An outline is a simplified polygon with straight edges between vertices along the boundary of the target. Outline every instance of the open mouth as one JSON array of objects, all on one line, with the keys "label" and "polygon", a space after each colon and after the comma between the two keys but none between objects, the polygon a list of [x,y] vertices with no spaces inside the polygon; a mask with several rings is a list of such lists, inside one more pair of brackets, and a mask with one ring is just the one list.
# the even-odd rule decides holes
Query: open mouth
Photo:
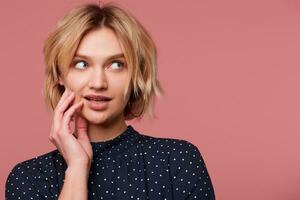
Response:
[{"label": "open mouth", "polygon": [[97,103],[106,102],[110,101],[112,99],[99,99],[93,98],[85,97],[86,100]]},{"label": "open mouth", "polygon": [[87,101],[87,106],[92,109],[94,110],[98,110],[98,111],[107,109],[109,106],[109,101],[112,99],[98,99],[86,97],[85,98]]}]

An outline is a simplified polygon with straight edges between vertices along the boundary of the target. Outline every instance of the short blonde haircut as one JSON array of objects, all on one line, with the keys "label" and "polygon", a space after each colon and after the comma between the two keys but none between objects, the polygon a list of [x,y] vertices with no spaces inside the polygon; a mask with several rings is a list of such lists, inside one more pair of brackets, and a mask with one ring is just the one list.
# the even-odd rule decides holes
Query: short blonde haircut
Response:
[{"label": "short blonde haircut", "polygon": [[107,3],[101,6],[93,3],[89,3],[75,8],[69,12],[57,22],[55,29],[49,35],[45,42],[43,49],[46,68],[45,71],[45,79],[43,92],[47,106],[54,110],[64,91],[64,87],[58,83],[59,77],[67,71],[81,40],[89,31],[105,27],[112,29],[120,41],[130,75],[130,81],[126,85],[127,91],[130,83],[132,87],[132,91],[124,112],[125,119],[128,120],[135,118],[141,119],[144,114],[148,114],[149,118],[154,118],[155,116],[153,111],[155,96],[160,97],[165,95],[160,83],[157,79],[157,50],[154,42],[147,31],[137,19],[127,10],[114,3]]}]

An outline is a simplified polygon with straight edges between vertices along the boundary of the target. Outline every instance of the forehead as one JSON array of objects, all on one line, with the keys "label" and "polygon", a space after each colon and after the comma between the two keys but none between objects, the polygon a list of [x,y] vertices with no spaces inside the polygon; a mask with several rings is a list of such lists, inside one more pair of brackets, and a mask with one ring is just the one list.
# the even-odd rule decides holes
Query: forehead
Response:
[{"label": "forehead", "polygon": [[89,32],[83,37],[77,49],[76,54],[88,55],[90,57],[102,59],[110,56],[123,53],[123,51],[121,47],[121,44],[114,31],[106,27],[96,29]]}]

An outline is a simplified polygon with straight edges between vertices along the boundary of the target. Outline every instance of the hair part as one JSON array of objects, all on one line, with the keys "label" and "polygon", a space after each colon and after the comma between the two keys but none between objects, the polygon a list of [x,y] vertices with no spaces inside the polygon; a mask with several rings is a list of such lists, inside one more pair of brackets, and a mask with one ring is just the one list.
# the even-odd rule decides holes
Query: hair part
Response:
[{"label": "hair part", "polygon": [[53,31],[48,36],[43,47],[45,66],[46,64],[45,75],[45,79],[43,93],[47,106],[54,110],[60,99],[65,89],[59,82],[59,78],[68,72],[69,66],[83,37],[89,32],[93,30],[105,27],[109,28],[113,30],[120,42],[127,64],[130,76],[130,80],[126,83],[127,93],[129,88],[133,88],[132,89],[128,102],[124,110],[124,114],[126,121],[135,118],[141,119],[146,113],[151,119],[155,117],[153,110],[155,101],[155,97],[162,97],[164,93],[163,89],[157,77],[157,50],[154,42],[148,32],[136,18],[127,10],[114,3],[107,3],[100,6],[93,3],[88,3],[75,8],[67,13],[65,16],[58,21]]}]

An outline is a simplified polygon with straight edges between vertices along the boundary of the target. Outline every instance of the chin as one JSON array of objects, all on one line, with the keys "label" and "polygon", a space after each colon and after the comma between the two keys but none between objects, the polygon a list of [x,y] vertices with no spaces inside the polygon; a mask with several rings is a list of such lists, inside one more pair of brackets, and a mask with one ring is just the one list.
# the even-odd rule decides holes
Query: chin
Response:
[{"label": "chin", "polygon": [[110,122],[114,116],[112,115],[110,110],[108,109],[103,110],[99,111],[93,110],[88,108],[84,108],[82,111],[82,115],[89,123],[96,124],[106,124]]},{"label": "chin", "polygon": [[112,122],[116,120],[123,114],[122,109],[123,108],[116,109],[112,109],[117,107],[119,107],[112,104],[110,104],[106,109],[100,110],[94,110],[89,107],[86,105],[84,105],[82,111],[81,110],[81,114],[89,123],[96,124],[107,124]]},{"label": "chin", "polygon": [[95,124],[99,124],[104,123],[107,119],[107,113],[96,111],[88,110],[90,111],[83,112],[82,115],[89,123]]}]

